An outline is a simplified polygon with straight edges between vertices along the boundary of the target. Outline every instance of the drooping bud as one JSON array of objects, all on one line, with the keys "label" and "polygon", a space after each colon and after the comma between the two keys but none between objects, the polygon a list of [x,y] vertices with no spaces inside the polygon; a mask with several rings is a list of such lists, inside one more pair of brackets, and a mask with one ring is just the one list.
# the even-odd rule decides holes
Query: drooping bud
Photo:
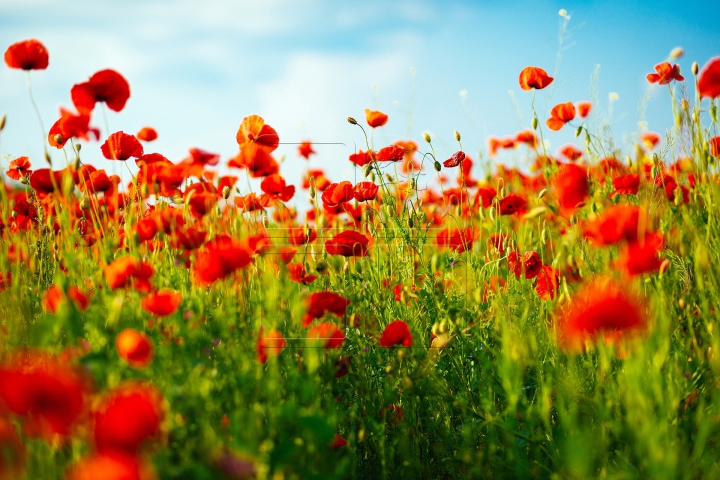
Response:
[{"label": "drooping bud", "polygon": [[430,133],[424,132],[423,134],[423,138],[426,143],[431,143],[431,138],[429,134]]},{"label": "drooping bud", "polygon": [[352,117],[348,116],[346,119],[348,123],[352,124],[353,125],[358,125],[358,122]]},{"label": "drooping bud", "polygon": [[434,169],[438,172],[440,172],[442,168],[441,164],[437,161],[435,161],[434,164]]},{"label": "drooping bud", "polygon": [[363,171],[364,177],[368,177],[373,170],[373,166],[371,162],[363,167]]}]

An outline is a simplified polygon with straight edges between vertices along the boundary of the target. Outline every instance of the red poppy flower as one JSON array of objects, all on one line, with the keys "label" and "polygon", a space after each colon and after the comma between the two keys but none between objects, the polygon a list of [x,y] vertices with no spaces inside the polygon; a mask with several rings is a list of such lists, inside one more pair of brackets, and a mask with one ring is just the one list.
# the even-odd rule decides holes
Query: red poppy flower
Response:
[{"label": "red poppy flower", "polygon": [[720,136],[717,136],[709,140],[710,152],[713,156],[718,157],[720,157]]},{"label": "red poppy flower", "polygon": [[465,152],[459,151],[454,153],[451,157],[443,162],[443,165],[448,168],[456,167],[462,163],[465,159]]},{"label": "red poppy flower", "polygon": [[584,152],[572,144],[566,144],[559,149],[559,154],[571,161],[574,162],[581,158]]},{"label": "red poppy flower", "polygon": [[556,105],[551,111],[551,117],[546,121],[546,125],[553,131],[558,131],[567,123],[573,120],[576,114],[575,106],[570,102]]},{"label": "red poppy flower", "polygon": [[106,394],[94,414],[94,424],[93,433],[96,450],[102,454],[116,452],[131,454],[137,453],[143,443],[160,435],[160,425],[164,416],[162,404],[163,396],[154,386],[137,383],[122,384]]},{"label": "red poppy flower", "polygon": [[54,435],[64,436],[70,433],[73,427],[83,414],[86,407],[86,383],[79,374],[69,367],[58,362],[56,358],[42,351],[23,351],[18,353],[0,367],[0,398],[4,404],[12,413],[23,417],[23,429],[28,436],[50,438]]},{"label": "red poppy flower", "polygon": [[303,326],[306,327],[310,325],[313,320],[321,318],[327,313],[332,313],[339,317],[343,317],[346,313],[347,307],[351,304],[349,300],[333,292],[317,292],[310,295],[308,302],[308,308],[306,313],[303,318]]},{"label": "red poppy flower", "polygon": [[646,319],[643,306],[638,300],[627,293],[627,287],[612,280],[600,278],[582,288],[572,299],[570,307],[561,313],[558,318],[559,340],[561,346],[570,351],[581,351],[586,341],[595,341],[600,334],[608,332],[623,332],[623,334],[632,334],[641,332],[646,326]]},{"label": "red poppy flower", "polygon": [[436,241],[439,246],[455,249],[459,254],[472,249],[473,241],[474,237],[472,228],[461,229],[453,228],[451,229],[444,229],[439,232],[436,238]]},{"label": "red poppy flower", "polygon": [[629,243],[622,249],[619,264],[620,268],[626,273],[631,276],[649,273],[657,272],[660,268],[662,261],[659,256],[664,244],[664,240],[661,234],[657,233],[650,233]]},{"label": "red poppy flower", "polygon": [[104,272],[108,286],[112,289],[124,288],[131,286],[140,291],[150,291],[149,279],[154,273],[152,266],[133,257],[128,255],[117,259],[105,267]]},{"label": "red poppy flower", "polygon": [[121,131],[111,134],[101,147],[103,155],[106,159],[113,160],[126,160],[132,157],[138,158],[143,155],[143,148],[141,144],[135,136],[126,134]]},{"label": "red poppy flower", "polygon": [[84,140],[88,140],[90,134],[95,137],[95,141],[99,139],[100,133],[99,129],[90,127],[89,125],[90,119],[90,115],[86,113],[76,114],[61,107],[61,118],[56,121],[49,130],[48,137],[48,141],[50,145],[59,149],[63,147],[70,138],[78,138]]},{"label": "red poppy flower", "polygon": [[275,150],[278,146],[279,142],[279,138],[275,129],[265,123],[264,119],[257,115],[252,115],[244,118],[237,132],[236,139],[241,148],[250,144],[254,144],[262,148],[265,152],[269,153]]},{"label": "red poppy flower", "polygon": [[262,363],[266,363],[268,356],[278,356],[285,347],[287,343],[281,332],[277,330],[273,330],[264,335],[261,328],[258,338],[257,349],[258,360]]},{"label": "red poppy flower", "polygon": [[524,213],[527,203],[526,199],[516,194],[511,194],[506,195],[499,203],[500,211],[500,215],[511,215],[517,213]]},{"label": "red poppy flower", "polygon": [[318,237],[315,230],[309,227],[298,227],[289,229],[288,234],[288,240],[290,244],[298,246],[299,245],[304,245],[313,241]]},{"label": "red poppy flower", "polygon": [[331,239],[326,241],[325,248],[328,254],[333,255],[341,255],[346,257],[355,256],[367,256],[369,240],[366,236],[359,232],[352,230],[346,230],[336,235]]},{"label": "red poppy flower", "polygon": [[628,241],[632,241],[638,238],[639,233],[647,231],[649,227],[647,216],[644,211],[635,206],[627,205],[617,205],[609,208],[601,215],[594,219],[587,222],[583,225],[583,235],[597,245],[611,245],[619,242],[624,239]]},{"label": "red poppy flower", "polygon": [[565,210],[574,210],[580,203],[584,202],[588,194],[589,187],[587,173],[586,169],[577,165],[571,164],[567,164],[560,167],[552,182],[555,196],[561,208]]},{"label": "red poppy flower", "polygon": [[610,196],[621,195],[637,195],[640,183],[640,176],[637,174],[628,174],[617,177],[613,179],[613,185],[615,189]]},{"label": "red poppy flower", "polygon": [[646,76],[649,83],[656,83],[660,85],[666,85],[673,81],[684,81],[684,77],[680,73],[680,66],[676,64],[671,64],[668,62],[664,62],[653,67],[657,73],[651,73]]},{"label": "red poppy flower", "polygon": [[68,480],[95,480],[101,478],[104,480],[152,480],[157,478],[151,465],[145,461],[138,455],[113,451],[101,454],[95,453],[78,461],[69,467],[65,478]]},{"label": "red poppy flower", "polygon": [[285,180],[280,174],[274,174],[265,177],[261,183],[260,187],[263,192],[269,196],[269,199],[278,200],[285,202],[289,201],[294,195],[296,190],[294,185],[287,185]]},{"label": "red poppy flower", "polygon": [[293,259],[297,253],[297,249],[289,246],[282,246],[279,250],[280,261],[286,265],[290,263]]},{"label": "red poppy flower", "polygon": [[514,143],[523,143],[534,149],[537,145],[537,137],[533,131],[529,130],[525,130],[517,133],[514,139]]},{"label": "red poppy flower", "polygon": [[488,144],[489,156],[494,157],[499,149],[506,149],[515,148],[516,144],[515,138],[511,137],[507,137],[499,138],[492,136],[487,138]]},{"label": "red poppy flower", "polygon": [[528,91],[532,89],[543,89],[551,84],[554,79],[548,75],[544,69],[537,67],[526,67],[520,72],[519,81],[520,87],[524,90]]},{"label": "red poppy flower", "polygon": [[316,154],[312,147],[312,143],[309,141],[303,141],[298,147],[298,155],[303,157],[307,160],[312,154]]},{"label": "red poppy flower", "polygon": [[362,167],[372,162],[373,160],[372,151],[364,152],[361,150],[359,150],[358,153],[351,154],[348,159],[353,163],[361,167]]},{"label": "red poppy flower", "polygon": [[8,170],[6,172],[7,176],[12,179],[18,181],[25,177],[30,175],[33,173],[31,169],[30,171],[31,165],[27,156],[21,156],[10,162]]},{"label": "red poppy flower", "polygon": [[148,366],[152,361],[154,357],[154,346],[151,338],[145,334],[129,328],[120,332],[116,338],[115,344],[119,357],[128,363],[131,367],[140,369]]},{"label": "red poppy flower", "polygon": [[16,43],[8,47],[4,55],[5,62],[10,68],[28,70],[42,70],[47,68],[49,63],[49,55],[47,50],[43,44],[39,41],[34,39],[30,39]]},{"label": "red poppy flower", "polygon": [[207,243],[204,248],[198,255],[195,262],[193,272],[193,280],[200,285],[208,285],[217,280],[223,279],[239,269],[247,266],[252,262],[251,252],[246,244],[238,240],[225,236],[221,236]]},{"label": "red poppy flower", "polygon": [[93,110],[97,102],[105,102],[108,108],[114,111],[119,112],[123,109],[130,96],[130,88],[128,83],[123,76],[113,70],[108,69],[97,72],[86,82],[74,85],[71,91],[71,98],[79,113],[88,113]]},{"label": "red poppy flower", "polygon": [[720,57],[714,57],[703,67],[699,74],[698,83],[698,91],[701,98],[705,98],[705,97],[713,99],[720,97]]},{"label": "red poppy flower", "polygon": [[56,314],[60,308],[60,304],[70,299],[79,311],[83,311],[87,309],[89,302],[87,295],[74,286],[70,286],[65,294],[59,285],[52,285],[45,293],[42,303],[45,310],[51,313]]},{"label": "red poppy flower", "polygon": [[654,150],[656,146],[660,143],[661,139],[660,135],[655,132],[648,131],[642,133],[640,139],[641,137],[641,144],[649,151]]},{"label": "red poppy flower", "polygon": [[228,162],[228,167],[247,168],[252,178],[259,178],[278,173],[279,169],[279,165],[270,153],[272,145],[261,144],[259,140],[254,142],[249,142],[241,145],[240,153]]},{"label": "red poppy flower", "polygon": [[258,197],[254,191],[249,194],[241,197],[235,197],[234,201],[237,207],[245,212],[250,212],[258,210],[263,211],[265,206],[269,206],[266,201],[268,198]]},{"label": "red poppy flower", "polygon": [[368,109],[365,109],[366,121],[370,127],[375,128],[383,126],[387,123],[388,119],[388,115],[385,114],[379,111],[372,111]]},{"label": "red poppy flower", "polygon": [[337,348],[341,347],[346,338],[343,331],[333,323],[323,322],[313,327],[309,330],[307,335],[311,342],[315,343],[319,342],[325,349]]},{"label": "red poppy flower", "polygon": [[518,278],[524,275],[526,279],[536,278],[542,269],[543,265],[539,255],[535,252],[525,252],[520,259],[516,252],[510,252],[507,258],[508,266],[509,270]]},{"label": "red poppy flower", "polygon": [[558,270],[550,266],[543,265],[537,276],[537,283],[535,289],[539,298],[545,301],[553,300],[557,296],[558,286],[558,281],[560,274]]},{"label": "red poppy flower", "polygon": [[311,274],[307,274],[304,266],[301,262],[296,264],[287,264],[290,280],[294,282],[300,283],[306,285],[311,283],[316,280],[317,276]]},{"label": "red poppy flower", "polygon": [[373,200],[377,197],[379,187],[372,182],[366,181],[357,183],[354,187],[354,198],[359,202],[363,202]]},{"label": "red poppy flower", "polygon": [[577,110],[578,116],[581,118],[586,118],[589,114],[592,109],[592,103],[588,101],[580,101],[582,102],[577,102],[575,105]]},{"label": "red poppy flower", "polygon": [[354,196],[354,191],[351,182],[347,181],[344,181],[339,183],[333,183],[325,189],[322,195],[323,204],[329,207],[334,207],[344,202],[352,200]]},{"label": "red poppy flower", "polygon": [[339,434],[335,434],[334,439],[330,442],[330,446],[332,449],[336,449],[336,450],[347,446],[348,444],[347,440],[346,440],[341,436]]},{"label": "red poppy flower", "polygon": [[140,141],[150,142],[156,140],[158,136],[157,132],[154,128],[150,127],[144,127],[139,130],[136,136]]},{"label": "red poppy flower", "polygon": [[408,324],[402,320],[398,319],[387,325],[383,331],[379,342],[382,347],[391,347],[397,345],[401,345],[405,347],[410,347],[412,344],[412,336]]},{"label": "red poppy flower", "polygon": [[493,199],[497,196],[497,189],[490,187],[480,187],[477,191],[473,201],[476,206],[482,205],[482,207],[486,209],[490,207],[492,204]]},{"label": "red poppy flower", "polygon": [[406,149],[404,147],[396,145],[391,145],[383,148],[378,151],[375,157],[379,162],[395,162],[403,160],[406,153]]},{"label": "red poppy flower", "polygon": [[142,305],[145,310],[150,313],[161,317],[173,315],[178,309],[182,300],[182,296],[180,293],[170,290],[160,290],[149,295],[142,300]]},{"label": "red poppy flower", "polygon": [[64,171],[52,171],[48,168],[35,170],[30,176],[30,186],[37,192],[41,194],[47,194],[57,190],[60,190],[63,184],[63,177]]}]

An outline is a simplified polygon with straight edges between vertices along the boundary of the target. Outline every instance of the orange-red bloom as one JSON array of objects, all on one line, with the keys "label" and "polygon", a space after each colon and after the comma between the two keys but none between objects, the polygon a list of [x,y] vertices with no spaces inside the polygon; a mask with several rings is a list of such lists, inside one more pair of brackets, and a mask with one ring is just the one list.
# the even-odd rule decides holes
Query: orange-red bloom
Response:
[{"label": "orange-red bloom", "polygon": [[39,351],[23,351],[18,353],[0,367],[0,399],[11,412],[23,418],[23,428],[27,436],[50,438],[54,435],[67,435],[81,418],[86,408],[86,384],[82,377],[71,368],[62,364],[54,357],[47,353]]},{"label": "orange-red bloom", "polygon": [[397,345],[401,345],[405,347],[410,347],[412,344],[412,336],[408,324],[402,320],[398,319],[387,325],[383,331],[379,342],[382,347],[391,347]]},{"label": "orange-red bloom", "polygon": [[182,300],[182,295],[178,292],[170,290],[159,290],[161,291],[154,292],[147,296],[142,301],[142,305],[145,310],[152,314],[159,316],[166,316],[173,315],[178,309]]},{"label": "orange-red bloom", "polygon": [[624,272],[631,276],[655,272],[659,270],[662,263],[659,255],[663,247],[664,240],[661,234],[656,232],[648,234],[629,243],[623,248],[619,261],[619,265]]},{"label": "orange-red bloom", "polygon": [[154,357],[154,346],[151,338],[144,333],[128,328],[119,333],[115,341],[116,348],[119,356],[133,368],[145,368],[151,363]]},{"label": "orange-red bloom", "polygon": [[94,424],[93,433],[96,450],[102,454],[117,452],[129,454],[136,454],[144,442],[160,435],[160,424],[164,416],[163,405],[163,396],[154,386],[137,383],[123,384],[107,393],[94,414]]},{"label": "orange-red bloom", "polygon": [[385,114],[379,111],[372,111],[368,109],[365,109],[366,121],[370,127],[375,128],[383,126],[387,123],[388,119],[388,115]]},{"label": "orange-red bloom", "polygon": [[158,136],[157,132],[154,128],[150,127],[144,127],[139,130],[136,136],[139,140],[143,141],[148,142],[156,140]]},{"label": "orange-red bloom", "polygon": [[298,147],[298,155],[303,157],[307,160],[312,154],[316,154],[312,147],[312,143],[309,141],[303,141]]},{"label": "orange-red bloom", "polygon": [[377,197],[378,192],[379,188],[375,183],[367,181],[357,183],[354,187],[354,198],[359,202],[363,202],[373,200]]},{"label": "orange-red bloom", "polygon": [[617,205],[609,208],[596,218],[585,223],[582,230],[583,235],[597,245],[611,245],[619,242],[622,240],[632,241],[638,238],[639,235],[649,230],[647,215],[636,206],[626,205]]},{"label": "orange-red bloom", "polygon": [[27,156],[22,156],[17,158],[10,162],[9,167],[6,173],[9,178],[19,181],[23,178],[32,174],[31,165]]},{"label": "orange-red bloom", "polygon": [[301,262],[296,264],[288,264],[287,266],[289,274],[291,281],[307,285],[311,283],[316,280],[317,276],[312,274],[307,274],[305,267]]},{"label": "orange-red bloom", "polygon": [[265,177],[261,183],[260,187],[263,192],[268,195],[268,199],[277,200],[284,202],[290,201],[294,195],[296,190],[294,185],[287,185],[285,180],[280,174],[274,174]]},{"label": "orange-red bloom", "polygon": [[539,256],[536,252],[526,252],[519,259],[516,252],[510,252],[507,258],[509,270],[519,279],[522,275],[527,279],[535,278],[540,272],[543,266],[542,262]]},{"label": "orange-red bloom", "polygon": [[578,102],[575,104],[577,111],[577,113],[580,118],[586,118],[589,114],[592,109],[592,103],[588,101],[580,101],[582,102]]},{"label": "orange-red bloom", "polygon": [[347,307],[351,304],[349,300],[333,292],[317,292],[310,295],[308,302],[308,309],[303,318],[303,326],[306,327],[310,325],[313,320],[322,318],[327,313],[332,313],[339,317],[343,317],[346,313]]},{"label": "orange-red bloom", "polygon": [[75,286],[70,286],[65,294],[59,285],[52,285],[46,292],[43,298],[42,304],[44,309],[49,312],[55,314],[58,312],[61,304],[69,299],[73,302],[75,306],[78,310],[83,311],[89,306],[89,300],[85,294]]},{"label": "orange-red bloom", "polygon": [[308,338],[313,342],[319,342],[325,349],[337,348],[341,347],[346,338],[343,331],[333,323],[323,322],[311,328],[308,332]]},{"label": "orange-red bloom", "polygon": [[653,67],[657,73],[651,73],[646,76],[649,83],[656,83],[660,85],[666,85],[673,81],[684,81],[684,77],[680,73],[680,66],[676,64],[671,64],[668,62],[664,62]]},{"label": "orange-red bloom", "polygon": [[8,47],[4,55],[4,61],[10,68],[28,70],[42,70],[47,68],[49,63],[49,55],[47,50],[43,44],[39,41],[34,39],[30,39],[16,43]]},{"label": "orange-red bloom", "polygon": [[257,347],[258,360],[264,364],[267,360],[268,356],[276,356],[280,354],[285,347],[287,343],[281,332],[277,330],[273,330],[264,335],[261,328],[258,338]]},{"label": "orange-red bloom", "polygon": [[366,256],[368,252],[369,239],[361,233],[353,230],[346,230],[336,235],[331,239],[326,241],[325,246],[327,252],[331,255],[341,255],[346,257],[355,256]]},{"label": "orange-red bloom", "polygon": [[627,287],[612,280],[600,278],[585,286],[573,297],[570,307],[560,313],[557,321],[559,332],[559,342],[565,349],[576,352],[581,351],[586,341],[595,341],[599,335],[604,333],[619,332],[626,334],[633,334],[641,332],[646,326],[646,318],[643,306],[639,300],[627,292]]},{"label": "orange-red bloom", "polygon": [[474,237],[472,228],[460,229],[456,228],[444,229],[439,232],[436,238],[436,241],[439,246],[455,249],[459,254],[472,249],[473,241]]},{"label": "orange-red bloom", "polygon": [[108,108],[114,111],[118,112],[122,110],[130,96],[130,88],[128,83],[123,76],[113,70],[108,69],[97,72],[86,82],[74,85],[71,91],[72,100],[79,113],[88,113],[93,110],[97,102],[105,102]]},{"label": "orange-red bloom", "polygon": [[151,290],[149,279],[154,273],[154,269],[148,263],[142,262],[131,256],[128,255],[115,260],[104,268],[104,273],[108,286],[112,289],[124,288],[132,286],[137,290],[146,292]]},{"label": "orange-red bloom", "polygon": [[720,97],[720,57],[714,57],[703,67],[699,74],[698,83],[698,91],[701,98],[712,98],[712,99]]},{"label": "orange-red bloom", "polygon": [[244,118],[237,132],[236,139],[241,148],[249,145],[254,144],[262,148],[265,152],[269,153],[275,150],[278,146],[279,142],[279,138],[275,129],[265,123],[264,119],[257,115],[252,115]]},{"label": "orange-red bloom", "polygon": [[108,137],[101,147],[101,150],[105,158],[111,160],[126,160],[132,157],[138,158],[143,155],[143,148],[141,144],[135,136],[126,134],[121,131],[114,133]]},{"label": "orange-red bloom", "polygon": [[528,91],[532,89],[543,89],[551,84],[554,79],[548,75],[544,69],[537,67],[526,67],[521,72],[519,76],[519,84],[522,89]]},{"label": "orange-red bloom", "polygon": [[640,176],[637,174],[628,174],[617,177],[613,179],[613,185],[615,189],[610,196],[619,195],[637,195],[640,183]]},{"label": "orange-red bloom", "polygon": [[546,121],[546,125],[553,131],[559,131],[567,123],[573,120],[576,114],[575,106],[570,102],[556,105],[551,111],[551,117]]},{"label": "orange-red bloom", "polygon": [[217,280],[223,279],[239,269],[248,266],[252,260],[252,252],[244,242],[225,236],[219,236],[205,245],[205,247],[198,255],[195,262],[193,272],[193,280],[200,285],[208,285]]},{"label": "orange-red bloom", "polygon": [[574,210],[579,204],[583,202],[588,195],[589,186],[586,169],[577,165],[571,164],[567,164],[560,167],[552,182],[555,196],[560,206],[564,210]]}]

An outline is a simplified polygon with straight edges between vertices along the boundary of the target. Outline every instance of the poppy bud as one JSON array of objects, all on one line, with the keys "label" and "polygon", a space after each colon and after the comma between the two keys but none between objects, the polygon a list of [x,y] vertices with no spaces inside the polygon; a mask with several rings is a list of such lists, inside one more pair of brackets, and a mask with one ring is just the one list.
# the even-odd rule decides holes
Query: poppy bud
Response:
[{"label": "poppy bud", "polygon": [[688,99],[683,98],[681,101],[681,108],[685,111],[687,111],[689,108],[689,104],[687,100]]},{"label": "poppy bud", "polygon": [[312,185],[310,185],[309,191],[309,195],[311,199],[314,199],[316,195],[316,190],[314,186]]},{"label": "poppy bud", "polygon": [[27,176],[23,176],[20,178],[20,182],[23,184],[27,185],[29,183],[28,178]]},{"label": "poppy bud", "polygon": [[90,208],[90,203],[87,198],[82,198],[84,199],[80,202],[80,206],[81,210],[89,210]]},{"label": "poppy bud", "polygon": [[438,172],[440,172],[442,167],[440,163],[437,161],[435,161],[434,164],[434,169]]},{"label": "poppy bud", "polygon": [[415,190],[416,188],[416,178],[414,177],[412,177],[409,184],[410,190]]},{"label": "poppy bud", "polygon": [[222,191],[223,198],[227,200],[229,197],[231,193],[231,190],[229,186],[225,186]]},{"label": "poppy bud", "polygon": [[670,54],[670,58],[672,59],[676,59],[681,58],[684,53],[684,49],[680,47],[676,47],[671,50]]},{"label": "poppy bud", "polygon": [[491,222],[495,220],[495,208],[492,204],[488,210],[488,214],[490,218]]},{"label": "poppy bud", "polygon": [[82,145],[78,143],[78,144],[75,145],[75,148],[77,152],[80,152]]},{"label": "poppy bud", "polygon": [[352,117],[348,116],[346,119],[348,123],[352,124],[353,125],[358,125],[358,122]]},{"label": "poppy bud", "polygon": [[669,259],[665,259],[661,264],[659,270],[659,271],[661,275],[663,274],[669,269],[670,265],[671,264]]},{"label": "poppy bud", "polygon": [[368,177],[373,171],[373,167],[371,162],[363,167],[363,171],[364,177]]},{"label": "poppy bud", "polygon": [[430,133],[424,132],[423,134],[423,138],[425,142],[430,143],[431,143],[431,138],[429,134]]},{"label": "poppy bud", "polygon": [[579,126],[576,131],[575,134],[576,138],[579,137],[582,132],[583,128],[583,126]]},{"label": "poppy bud", "polygon": [[390,183],[394,183],[394,179],[395,180],[391,175],[386,173],[385,175],[386,181]]},{"label": "poppy bud", "polygon": [[542,199],[546,194],[547,193],[547,189],[542,189],[538,195],[538,200]]},{"label": "poppy bud", "polygon": [[52,160],[50,154],[46,151],[44,152],[44,156],[47,163],[51,165],[52,164]]},{"label": "poppy bud", "polygon": [[409,228],[414,228],[414,224],[413,219],[414,218],[410,217],[408,219],[408,224]]},{"label": "poppy bud", "polygon": [[543,228],[543,229],[541,232],[541,240],[543,244],[547,244],[547,230]]},{"label": "poppy bud", "polygon": [[533,130],[537,130],[538,124],[538,119],[537,117],[533,117],[532,122],[532,126]]},{"label": "poppy bud", "polygon": [[456,141],[460,142],[461,138],[461,137],[460,133],[456,130],[454,132],[454,136],[456,140]]},{"label": "poppy bud", "polygon": [[317,221],[317,223],[320,228],[324,228],[327,226],[328,222],[327,218],[323,213]]},{"label": "poppy bud", "polygon": [[709,110],[711,118],[715,123],[718,123],[718,110],[716,105],[712,105]]},{"label": "poppy bud", "polygon": [[6,114],[2,114],[4,115],[0,118],[0,130],[1,132],[4,128],[6,123]]},{"label": "poppy bud", "polygon": [[370,176],[369,177],[372,182],[374,182],[376,181],[376,177],[375,172],[374,170],[370,172]]}]

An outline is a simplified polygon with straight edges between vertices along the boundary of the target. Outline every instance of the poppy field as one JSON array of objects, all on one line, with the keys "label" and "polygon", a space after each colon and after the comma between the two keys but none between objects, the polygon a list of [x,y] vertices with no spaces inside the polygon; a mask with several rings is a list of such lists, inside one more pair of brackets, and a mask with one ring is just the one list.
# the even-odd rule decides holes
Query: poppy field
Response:
[{"label": "poppy field", "polygon": [[[130,84],[121,72],[106,68],[68,86],[70,103],[45,129],[30,85],[49,66],[50,54],[40,40],[28,39],[6,46],[3,65],[28,85],[29,107],[36,111],[45,155],[37,158],[2,150],[3,129],[14,113],[0,117],[0,163],[4,177],[0,199],[0,479],[187,479],[608,478],[720,478],[720,201],[718,99],[720,95],[720,56],[693,64],[691,72],[680,72],[678,48],[662,63],[648,66],[647,82],[666,93],[674,122],[665,132],[639,131],[630,150],[617,146],[592,100],[568,97],[544,113],[534,99],[556,80],[539,65],[518,71],[518,85],[534,109],[527,129],[489,138],[481,152],[465,151],[460,131],[442,132],[456,147],[444,152],[429,134],[385,144],[377,138],[389,119],[385,112],[369,109],[340,120],[363,144],[344,161],[356,173],[353,181],[327,176],[311,137],[299,144],[284,143],[272,120],[247,112],[237,117],[237,154],[231,158],[190,146],[186,158],[171,160],[153,148],[163,125],[110,131],[107,120],[133,101]],[[575,132],[575,141],[550,152],[544,136],[561,130]],[[284,177],[284,165],[317,159],[301,178]],[[111,173],[84,160],[99,154],[118,167]],[[511,166],[497,158],[523,153],[531,163]]]}]

